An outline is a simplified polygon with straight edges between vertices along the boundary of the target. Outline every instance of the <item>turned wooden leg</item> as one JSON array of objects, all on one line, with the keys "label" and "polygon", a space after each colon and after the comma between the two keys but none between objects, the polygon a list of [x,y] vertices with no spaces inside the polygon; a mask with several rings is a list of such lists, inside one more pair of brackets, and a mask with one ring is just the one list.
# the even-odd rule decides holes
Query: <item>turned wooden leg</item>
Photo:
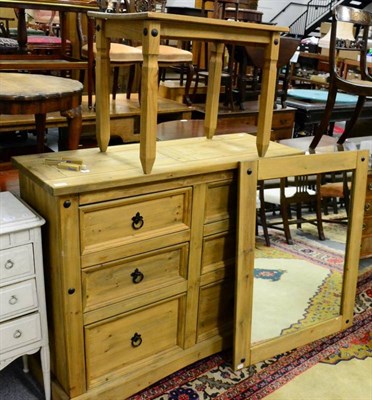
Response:
[{"label": "turned wooden leg", "polygon": [[61,112],[61,115],[66,117],[68,122],[68,150],[75,150],[79,147],[80,138],[82,127],[82,116],[81,105],[73,109]]},{"label": "turned wooden leg", "polygon": [[37,137],[37,152],[40,153],[44,152],[45,146],[44,148],[45,143],[46,119],[46,114],[35,114],[36,133]]}]

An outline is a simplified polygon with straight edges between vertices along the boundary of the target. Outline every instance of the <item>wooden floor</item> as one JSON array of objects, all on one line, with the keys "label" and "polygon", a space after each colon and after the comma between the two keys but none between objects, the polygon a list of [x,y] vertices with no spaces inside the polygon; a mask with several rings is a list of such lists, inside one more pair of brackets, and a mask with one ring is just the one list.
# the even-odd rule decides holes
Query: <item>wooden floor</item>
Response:
[{"label": "wooden floor", "polygon": [[19,180],[18,171],[12,167],[11,163],[0,163],[0,191],[9,191],[13,193],[14,194],[19,195]]}]

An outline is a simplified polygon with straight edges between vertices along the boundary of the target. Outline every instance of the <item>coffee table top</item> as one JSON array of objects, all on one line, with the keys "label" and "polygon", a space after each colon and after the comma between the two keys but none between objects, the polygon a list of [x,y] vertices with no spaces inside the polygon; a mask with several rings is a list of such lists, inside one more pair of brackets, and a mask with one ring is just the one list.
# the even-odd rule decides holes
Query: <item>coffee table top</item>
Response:
[{"label": "coffee table top", "polygon": [[52,76],[48,75],[15,73],[0,73],[0,101],[33,101],[56,98],[60,98],[66,95],[78,94],[82,92],[83,86],[79,81],[71,79]]},{"label": "coffee table top", "polygon": [[[324,90],[308,89],[291,89],[287,91],[288,96],[303,100],[319,102],[326,102],[328,95],[328,91]],[[358,96],[342,93],[337,93],[336,99],[336,103],[351,103],[353,104],[357,102]]]}]

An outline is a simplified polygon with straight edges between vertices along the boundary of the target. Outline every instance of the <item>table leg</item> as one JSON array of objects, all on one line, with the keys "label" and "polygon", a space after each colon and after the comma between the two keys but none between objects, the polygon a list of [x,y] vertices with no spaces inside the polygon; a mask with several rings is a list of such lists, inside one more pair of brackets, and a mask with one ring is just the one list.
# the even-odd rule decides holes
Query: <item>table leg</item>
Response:
[{"label": "table leg", "polygon": [[97,142],[101,152],[106,152],[110,138],[110,91],[109,87],[110,73],[110,59],[109,55],[110,45],[110,40],[106,38],[105,31],[105,21],[100,21],[97,26],[96,33],[96,44],[97,48],[96,63],[96,82],[98,82],[96,89],[96,125],[97,133],[96,131]]},{"label": "table leg", "polygon": [[224,43],[212,43],[211,48],[211,56],[209,66],[209,75],[207,91],[205,120],[204,125],[207,137],[211,139],[216,131],[218,115],[219,105],[219,99],[221,82],[222,62],[222,58],[224,47]]},{"label": "table leg", "polygon": [[142,79],[141,82],[141,105],[140,138],[140,159],[144,174],[150,174],[156,157],[156,146],[158,98],[158,59],[160,40],[160,23],[146,22],[143,26],[142,44],[143,54]]},{"label": "table leg", "polygon": [[45,133],[46,129],[46,114],[35,114],[36,136],[37,134],[37,152],[40,153],[44,152]]},{"label": "table leg", "polygon": [[270,44],[266,47],[264,65],[262,71],[262,78],[261,91],[259,103],[259,111],[257,129],[257,142],[256,140],[258,154],[261,158],[265,155],[268,148],[271,134],[273,111],[276,91],[272,89],[275,88],[277,71],[277,65],[279,49],[279,42],[280,40],[279,33],[275,32],[272,35]]},{"label": "table leg", "polygon": [[94,66],[94,60],[93,45],[95,29],[94,24],[94,19],[88,18],[87,36],[88,44],[88,63],[87,80],[88,102],[88,108],[91,109],[93,105],[92,98],[93,92]]},{"label": "table leg", "polygon": [[17,28],[17,38],[20,51],[21,55],[27,52],[27,31],[26,20],[25,9],[21,8],[19,8],[17,14],[18,19]]},{"label": "table leg", "polygon": [[75,108],[67,111],[61,112],[61,115],[66,117],[68,122],[68,150],[74,150],[78,149],[82,127],[82,116],[81,105]]}]

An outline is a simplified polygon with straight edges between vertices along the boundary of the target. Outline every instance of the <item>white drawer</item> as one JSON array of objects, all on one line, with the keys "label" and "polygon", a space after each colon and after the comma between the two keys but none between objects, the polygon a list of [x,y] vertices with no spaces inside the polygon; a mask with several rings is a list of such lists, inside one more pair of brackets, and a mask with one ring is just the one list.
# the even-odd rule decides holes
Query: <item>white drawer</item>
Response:
[{"label": "white drawer", "polygon": [[28,244],[26,245],[20,246],[3,250],[0,251],[0,283],[1,285],[11,280],[23,277],[34,273],[33,250],[32,244]]},{"label": "white drawer", "polygon": [[0,326],[0,355],[6,352],[32,343],[42,339],[41,338],[40,316],[37,312],[20,318],[3,323]]},{"label": "white drawer", "polygon": [[0,289],[0,320],[2,320],[22,314],[31,310],[38,306],[37,296],[35,280],[31,279],[26,281],[4,287]]}]

